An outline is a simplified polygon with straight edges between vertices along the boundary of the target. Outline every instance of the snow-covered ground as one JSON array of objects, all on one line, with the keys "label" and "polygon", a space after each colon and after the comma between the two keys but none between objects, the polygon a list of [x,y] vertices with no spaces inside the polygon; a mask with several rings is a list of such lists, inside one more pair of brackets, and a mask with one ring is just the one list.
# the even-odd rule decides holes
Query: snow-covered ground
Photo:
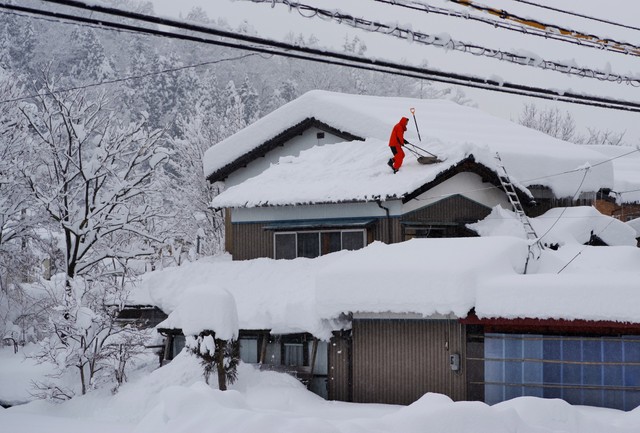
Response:
[{"label": "snow-covered ground", "polygon": [[[0,424],[3,432],[24,433],[43,431],[74,433],[88,432],[148,433],[236,432],[241,433],[336,432],[409,432],[538,433],[552,432],[573,433],[631,433],[640,430],[640,408],[630,412],[568,405],[563,400],[522,397],[492,406],[479,402],[454,402],[444,395],[427,394],[410,406],[347,403],[326,401],[306,390],[302,384],[288,375],[272,372],[260,372],[250,365],[240,364],[239,380],[225,393],[203,383],[200,364],[196,358],[183,352],[171,363],[123,386],[115,396],[107,390],[97,391],[61,404],[38,401],[8,409],[0,409]],[[21,356],[5,353],[8,349],[1,349],[0,383],[5,383],[7,372],[21,362]]]}]

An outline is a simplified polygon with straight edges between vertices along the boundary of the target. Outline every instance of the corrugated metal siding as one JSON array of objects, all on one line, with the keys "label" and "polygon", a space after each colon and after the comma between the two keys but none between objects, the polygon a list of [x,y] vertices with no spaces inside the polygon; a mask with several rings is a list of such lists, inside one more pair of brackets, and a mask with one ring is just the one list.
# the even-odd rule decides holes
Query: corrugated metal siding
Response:
[{"label": "corrugated metal siding", "polygon": [[246,260],[264,257],[273,257],[273,232],[265,231],[262,223],[254,224],[246,223],[240,224],[232,224],[232,247],[230,251],[234,260]]},{"label": "corrugated metal siding", "polygon": [[451,222],[462,223],[475,222],[486,217],[492,211],[488,207],[460,195],[455,195],[409,213],[402,217],[402,221],[421,222]]},{"label": "corrugated metal siding", "polygon": [[[364,320],[353,320],[352,361],[352,385],[353,401],[360,402],[399,404],[410,404],[428,392],[435,392],[447,395],[456,400],[462,400],[466,398],[464,326],[455,321],[447,320]],[[455,353],[460,354],[462,364],[460,372],[451,371],[449,364],[449,355]]]},{"label": "corrugated metal siding", "polygon": [[[390,218],[379,218],[370,230],[374,241],[379,241],[387,243],[396,243],[402,241],[402,228],[400,224],[400,219],[396,217]],[[391,233],[389,234],[389,226],[391,226]],[[391,239],[388,238],[391,234]]]},{"label": "corrugated metal siding", "polygon": [[351,344],[350,336],[346,335],[334,335],[329,344],[328,351],[329,362],[328,375],[328,396],[329,400],[347,401],[351,401],[350,388],[350,382],[351,374],[350,370]]}]

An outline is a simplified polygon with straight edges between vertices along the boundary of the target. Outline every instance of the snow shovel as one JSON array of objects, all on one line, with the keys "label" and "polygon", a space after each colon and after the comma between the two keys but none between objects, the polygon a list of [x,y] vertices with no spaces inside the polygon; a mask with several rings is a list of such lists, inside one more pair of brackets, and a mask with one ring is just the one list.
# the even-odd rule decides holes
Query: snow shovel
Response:
[{"label": "snow shovel", "polygon": [[[412,151],[417,157],[418,162],[421,164],[430,164],[444,162],[438,158],[438,156],[422,148],[411,143],[406,143],[421,151],[432,156],[427,156],[419,155],[416,151]],[[413,117],[414,121],[420,142],[421,142],[421,138],[416,118],[415,113],[415,108],[410,108],[410,111]]]}]

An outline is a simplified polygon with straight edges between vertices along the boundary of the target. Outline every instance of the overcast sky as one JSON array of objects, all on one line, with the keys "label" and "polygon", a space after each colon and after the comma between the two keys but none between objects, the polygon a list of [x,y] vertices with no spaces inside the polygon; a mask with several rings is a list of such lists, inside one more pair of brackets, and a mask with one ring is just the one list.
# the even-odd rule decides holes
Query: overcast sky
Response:
[{"label": "overcast sky", "polygon": [[[233,28],[246,20],[263,37],[281,39],[289,32],[315,35],[320,41],[321,46],[339,49],[346,35],[362,37],[368,46],[367,55],[416,65],[426,61],[429,67],[440,70],[500,79],[510,82],[640,102],[640,89],[623,84],[602,83],[595,80],[568,76],[564,74],[500,62],[467,54],[413,44],[386,35],[374,34],[317,19],[307,19],[281,5],[256,4],[248,1],[218,0],[152,0],[157,14],[176,18],[187,13],[195,6],[203,7],[210,19],[224,18]],[[436,35],[449,35],[454,39],[513,52],[530,52],[546,60],[569,62],[596,70],[607,70],[640,78],[640,57],[631,56],[556,42],[504,30],[498,31],[489,26],[468,21],[412,11],[367,0],[298,0],[327,9],[337,9],[361,17],[410,26],[413,30]],[[478,2],[521,15],[605,37],[640,45],[640,31],[626,29],[536,8],[514,0],[483,0]],[[589,108],[568,103],[556,103],[561,110],[570,110],[584,133],[587,126],[618,132],[626,131],[626,138],[629,144],[640,145],[640,114],[611,110]],[[632,26],[637,26],[636,17],[640,16],[640,2],[629,0],[533,0],[538,3]],[[551,102],[464,88],[466,94],[474,100],[480,108],[505,118],[517,119],[524,103],[534,101],[541,106],[550,106]],[[435,6],[470,11],[445,0],[421,0]]]}]

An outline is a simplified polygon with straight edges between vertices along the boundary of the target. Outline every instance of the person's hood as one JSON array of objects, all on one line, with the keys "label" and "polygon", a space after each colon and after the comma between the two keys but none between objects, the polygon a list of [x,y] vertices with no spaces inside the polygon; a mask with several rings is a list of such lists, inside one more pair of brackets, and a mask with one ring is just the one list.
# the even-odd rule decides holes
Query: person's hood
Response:
[{"label": "person's hood", "polygon": [[407,124],[409,120],[407,117],[402,117],[399,122],[402,126],[405,131],[407,128]]}]

